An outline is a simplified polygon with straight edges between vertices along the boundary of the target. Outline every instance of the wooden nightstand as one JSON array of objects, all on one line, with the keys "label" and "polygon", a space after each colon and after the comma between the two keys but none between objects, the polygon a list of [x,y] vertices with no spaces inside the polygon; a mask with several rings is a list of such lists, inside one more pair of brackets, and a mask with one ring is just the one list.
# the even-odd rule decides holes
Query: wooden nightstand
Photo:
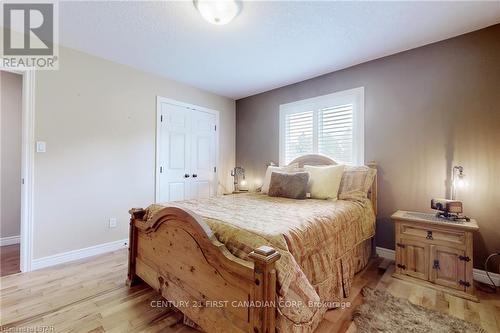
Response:
[{"label": "wooden nightstand", "polygon": [[394,277],[415,282],[423,283],[427,286],[470,300],[479,301],[474,294],[473,275],[473,232],[479,229],[476,221],[471,219],[471,222],[453,222],[437,218],[434,214],[401,211],[397,211],[391,217],[395,224],[396,262]]}]

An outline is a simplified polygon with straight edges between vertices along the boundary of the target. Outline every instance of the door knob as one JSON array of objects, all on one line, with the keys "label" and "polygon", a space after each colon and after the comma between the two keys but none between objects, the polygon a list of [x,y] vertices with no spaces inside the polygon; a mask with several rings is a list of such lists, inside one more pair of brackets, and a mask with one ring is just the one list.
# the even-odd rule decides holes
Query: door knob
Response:
[{"label": "door knob", "polygon": [[193,174],[192,177],[195,178],[197,177],[197,174]]},{"label": "door knob", "polygon": [[188,174],[186,174],[185,173],[184,178],[188,178],[191,176]]}]

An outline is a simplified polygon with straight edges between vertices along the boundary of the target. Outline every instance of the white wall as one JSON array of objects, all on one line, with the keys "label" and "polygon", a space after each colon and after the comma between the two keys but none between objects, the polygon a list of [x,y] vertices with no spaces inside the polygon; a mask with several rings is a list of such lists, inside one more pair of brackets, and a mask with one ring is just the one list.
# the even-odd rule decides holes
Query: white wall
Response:
[{"label": "white wall", "polygon": [[0,114],[1,150],[0,167],[1,171],[0,182],[1,194],[0,207],[0,238],[15,236],[19,236],[20,232],[21,180],[21,143],[22,135],[21,131],[22,113],[22,77],[21,75],[0,71],[0,94],[1,116]]},{"label": "white wall", "polygon": [[[37,72],[35,110],[36,116],[35,139],[47,143],[47,153],[37,153],[35,157],[34,228],[34,259],[126,238],[128,237],[128,210],[132,207],[146,207],[154,201],[155,161],[155,116],[157,95],[202,106],[220,111],[220,152],[219,179],[227,188],[231,188],[230,169],[234,166],[235,154],[235,104],[233,100],[80,52],[60,47],[60,70]],[[108,229],[108,217],[118,217],[118,228]]]}]

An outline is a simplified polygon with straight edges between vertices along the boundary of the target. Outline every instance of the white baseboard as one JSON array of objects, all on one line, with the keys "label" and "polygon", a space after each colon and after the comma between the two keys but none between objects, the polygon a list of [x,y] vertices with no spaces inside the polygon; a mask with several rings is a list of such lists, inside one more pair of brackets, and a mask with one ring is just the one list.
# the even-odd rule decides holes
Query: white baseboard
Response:
[{"label": "white baseboard", "polygon": [[16,235],[18,236],[12,236],[0,238],[0,246],[5,246],[9,245],[18,244],[20,243],[20,235]]},{"label": "white baseboard", "polygon": [[[491,282],[488,277],[485,271],[483,270],[477,269],[473,269],[473,276],[474,280],[491,285]],[[395,251],[390,249],[380,247],[376,247],[376,252],[380,257],[391,260],[395,260]],[[489,272],[489,274],[496,286],[500,286],[500,274],[494,273]]]},{"label": "white baseboard", "polygon": [[376,251],[377,255],[383,258],[391,260],[395,260],[395,250],[393,250],[385,248],[380,247],[376,247]]},{"label": "white baseboard", "polygon": [[[491,282],[488,277],[486,273],[486,271],[478,269],[473,269],[473,276],[474,280],[491,285]],[[500,286],[500,274],[488,272],[489,275],[497,287]]]},{"label": "white baseboard", "polygon": [[31,266],[31,270],[35,270],[56,265],[73,261],[109,252],[124,248],[128,246],[128,239],[119,240],[111,242],[97,245],[81,249],[70,251],[36,259],[33,259]]}]

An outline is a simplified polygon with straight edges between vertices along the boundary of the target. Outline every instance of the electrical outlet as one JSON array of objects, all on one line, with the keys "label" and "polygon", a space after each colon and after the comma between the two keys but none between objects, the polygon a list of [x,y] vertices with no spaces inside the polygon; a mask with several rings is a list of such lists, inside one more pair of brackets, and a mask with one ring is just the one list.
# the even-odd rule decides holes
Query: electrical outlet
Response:
[{"label": "electrical outlet", "polygon": [[109,221],[109,228],[116,228],[117,224],[117,219],[115,218],[110,218]]}]

